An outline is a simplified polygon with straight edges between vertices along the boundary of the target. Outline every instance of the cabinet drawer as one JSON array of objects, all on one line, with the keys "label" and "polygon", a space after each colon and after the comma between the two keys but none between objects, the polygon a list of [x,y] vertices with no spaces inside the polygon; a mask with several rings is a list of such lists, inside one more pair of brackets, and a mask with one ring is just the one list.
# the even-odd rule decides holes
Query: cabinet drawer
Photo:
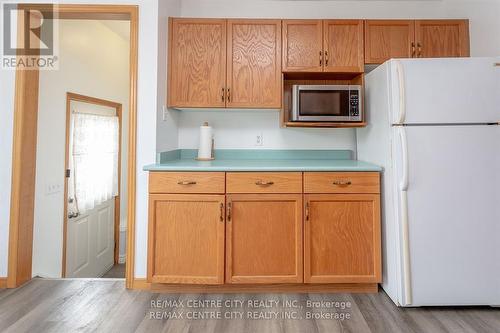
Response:
[{"label": "cabinet drawer", "polygon": [[302,193],[302,173],[298,172],[242,172],[240,173],[226,173],[227,189],[227,193]]},{"label": "cabinet drawer", "polygon": [[379,173],[375,172],[306,172],[304,175],[304,192],[307,193],[380,193]]},{"label": "cabinet drawer", "polygon": [[149,177],[149,193],[218,193],[223,194],[225,191],[225,181],[223,172],[150,172]]}]

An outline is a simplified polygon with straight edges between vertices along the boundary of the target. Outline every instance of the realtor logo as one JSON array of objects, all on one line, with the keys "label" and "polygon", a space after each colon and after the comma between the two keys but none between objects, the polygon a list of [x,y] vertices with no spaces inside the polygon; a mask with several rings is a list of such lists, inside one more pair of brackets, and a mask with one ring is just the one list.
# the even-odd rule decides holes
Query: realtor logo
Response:
[{"label": "realtor logo", "polygon": [[3,22],[1,26],[2,32],[1,34],[2,40],[1,68],[6,69],[41,69],[48,70],[57,69],[57,30],[57,19],[54,19],[55,10],[55,6],[51,4],[29,5],[23,5],[15,3],[2,3],[1,7],[2,11],[1,16]]}]

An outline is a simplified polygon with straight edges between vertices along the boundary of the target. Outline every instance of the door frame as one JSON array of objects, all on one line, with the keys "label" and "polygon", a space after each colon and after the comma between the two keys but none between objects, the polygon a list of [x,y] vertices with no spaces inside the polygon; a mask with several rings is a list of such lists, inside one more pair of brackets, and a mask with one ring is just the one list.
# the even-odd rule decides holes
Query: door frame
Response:
[{"label": "door frame", "polygon": [[[70,92],[66,92],[66,121],[65,156],[65,167],[66,173],[69,168],[69,154],[71,118],[71,102],[73,101],[80,102],[113,108],[115,109],[119,124],[119,132],[118,165],[118,194],[114,199],[114,220],[113,224],[114,244],[114,264],[117,264],[119,259],[119,246],[120,224],[120,205],[121,183],[121,162],[122,118],[122,105],[123,104],[107,100],[79,94]],[[63,232],[62,265],[62,278],[66,277],[67,232],[68,216],[68,179],[67,174],[64,180],[64,189]]]},{"label": "door frame", "polygon": [[[32,249],[33,242],[34,206],[34,170],[36,162],[36,137],[35,145],[25,137],[31,128],[36,127],[37,119],[32,115],[28,117],[29,113],[38,110],[38,89],[34,91],[29,89],[28,74],[38,76],[38,70],[27,71],[17,68],[16,72],[14,113],[12,167],[12,183],[9,234],[7,288],[15,288],[30,280],[32,272],[32,250],[19,253],[20,248]],[[43,13],[54,14],[54,19],[126,20],[130,22],[129,92],[128,167],[127,185],[128,191],[127,224],[126,277],[126,288],[133,288],[135,229],[136,171],[137,80],[138,72],[138,19],[139,9],[137,5],[111,5],[63,4],[52,7],[44,4],[20,4],[18,8],[38,10]],[[27,198],[31,201],[27,209],[21,209],[21,202]],[[26,163],[32,168],[20,168]],[[23,27],[18,27],[18,34],[23,31]]]}]

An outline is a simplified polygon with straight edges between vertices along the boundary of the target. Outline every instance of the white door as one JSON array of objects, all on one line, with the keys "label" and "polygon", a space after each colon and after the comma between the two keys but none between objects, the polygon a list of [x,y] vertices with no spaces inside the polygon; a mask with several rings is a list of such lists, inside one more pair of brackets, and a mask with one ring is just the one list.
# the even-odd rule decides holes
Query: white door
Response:
[{"label": "white door", "polygon": [[72,102],[71,106],[69,160],[70,177],[68,179],[68,205],[66,255],[66,278],[94,278],[102,276],[113,266],[115,245],[114,233],[115,217],[115,199],[118,194],[118,179],[119,121],[116,113],[116,109],[82,102]]},{"label": "white door", "polygon": [[66,277],[71,278],[100,277],[110,269],[114,263],[114,199],[110,199],[79,216],[68,219],[67,232],[67,255]]},{"label": "white door", "polygon": [[[406,285],[413,299],[407,305],[500,305],[500,126],[409,126],[394,129],[396,135],[400,131],[406,132],[407,154],[403,153],[400,143],[395,145],[396,183],[399,190],[403,187],[406,169],[408,177],[407,197],[408,243],[402,242],[403,268],[405,247],[409,250],[409,267],[410,285]],[[403,239],[404,203],[400,201],[397,206],[400,225]],[[398,135],[393,142],[399,142]]]},{"label": "white door", "polygon": [[398,124],[436,124],[459,123],[490,123],[500,121],[500,66],[495,66],[496,63],[500,63],[500,58],[455,58],[390,60],[390,73],[392,122]]}]

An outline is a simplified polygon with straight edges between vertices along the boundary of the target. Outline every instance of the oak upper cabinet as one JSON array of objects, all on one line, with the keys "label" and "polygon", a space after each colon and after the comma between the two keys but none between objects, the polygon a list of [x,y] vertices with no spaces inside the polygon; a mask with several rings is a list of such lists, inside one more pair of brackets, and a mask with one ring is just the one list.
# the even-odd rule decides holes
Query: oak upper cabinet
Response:
[{"label": "oak upper cabinet", "polygon": [[451,57],[466,57],[470,56],[469,36],[469,25],[468,20],[417,20],[415,23],[415,37],[418,57],[428,58]]},{"label": "oak upper cabinet", "polygon": [[364,63],[363,42],[363,20],[283,20],[283,53],[282,68],[283,72],[363,72]]},{"label": "oak upper cabinet", "polygon": [[323,58],[324,72],[364,72],[364,51],[363,20],[323,20],[323,31],[324,41],[323,45],[324,51]]},{"label": "oak upper cabinet", "polygon": [[227,107],[250,108],[281,108],[281,20],[245,20],[227,20],[227,89],[226,93]]},{"label": "oak upper cabinet", "polygon": [[415,54],[414,32],[415,24],[413,20],[365,20],[365,64],[380,64],[392,58],[412,58]]},{"label": "oak upper cabinet", "polygon": [[226,86],[226,20],[216,19],[196,19],[170,18],[169,23],[169,45],[168,98],[167,105],[174,107],[225,107],[224,90]]},{"label": "oak upper cabinet", "polygon": [[321,20],[283,20],[282,23],[283,43],[282,72],[323,72],[323,28]]},{"label": "oak upper cabinet", "polygon": [[226,257],[226,283],[234,284],[283,283],[299,283],[303,281],[302,250],[302,194],[227,194]]},{"label": "oak upper cabinet", "polygon": [[225,195],[191,194],[149,194],[149,215],[148,282],[157,283],[212,284],[224,284],[224,232],[225,228],[224,209]]},{"label": "oak upper cabinet", "polygon": [[304,222],[304,283],[377,283],[381,281],[381,257],[380,202],[379,173],[373,173],[305,172],[304,177],[304,199],[305,203]]}]

